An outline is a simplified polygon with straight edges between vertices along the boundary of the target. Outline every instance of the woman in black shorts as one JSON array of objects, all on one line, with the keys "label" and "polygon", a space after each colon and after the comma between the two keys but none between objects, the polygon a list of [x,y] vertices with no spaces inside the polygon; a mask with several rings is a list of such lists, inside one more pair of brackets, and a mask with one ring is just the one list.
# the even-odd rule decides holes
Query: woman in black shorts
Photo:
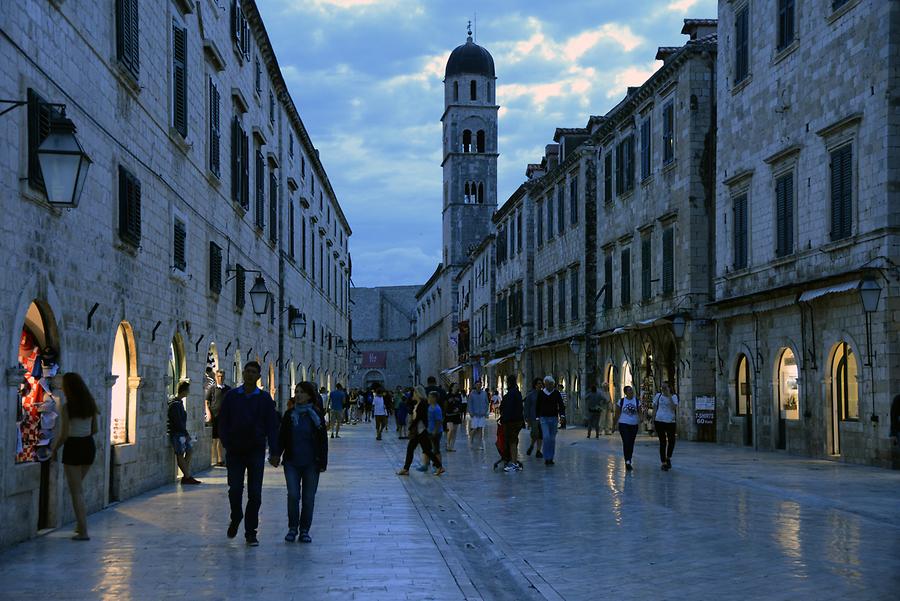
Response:
[{"label": "woman in black shorts", "polygon": [[61,409],[61,433],[54,443],[54,451],[63,444],[62,461],[71,496],[76,519],[76,528],[73,540],[89,540],[86,518],[87,513],[83,485],[84,479],[94,461],[96,450],[93,436],[97,431],[97,416],[99,412],[95,400],[78,373],[70,372],[63,375],[62,388],[66,402]]},{"label": "woman in black shorts", "polygon": [[461,396],[455,384],[451,382],[447,397],[445,421],[448,431],[446,446],[448,452],[454,452],[455,441],[458,430],[462,422]]}]

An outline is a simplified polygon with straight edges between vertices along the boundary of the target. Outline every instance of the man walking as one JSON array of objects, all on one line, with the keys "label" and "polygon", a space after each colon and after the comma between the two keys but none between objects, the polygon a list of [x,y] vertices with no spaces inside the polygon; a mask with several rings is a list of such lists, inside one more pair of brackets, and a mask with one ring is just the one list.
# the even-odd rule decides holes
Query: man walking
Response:
[{"label": "man walking", "polygon": [[215,372],[215,381],[214,385],[208,388],[206,393],[205,400],[207,417],[212,429],[212,461],[215,466],[224,466],[224,452],[219,435],[218,421],[222,401],[227,393],[231,388],[224,383],[225,371],[220,369]]},{"label": "man walking", "polygon": [[193,485],[202,483],[192,477],[191,465],[192,451],[192,439],[186,428],[187,416],[184,401],[189,393],[189,382],[183,381],[177,386],[177,394],[169,399],[167,410],[167,433],[174,451],[176,463],[183,474],[181,485]]},{"label": "man walking", "polygon": [[530,444],[525,454],[530,456],[535,447],[537,448],[535,458],[543,458],[542,449],[543,440],[541,426],[536,414],[536,406],[537,396],[541,388],[543,383],[541,378],[534,378],[532,384],[532,388],[526,396],[524,402],[524,417],[530,431]]},{"label": "man walking", "polygon": [[329,416],[331,431],[331,438],[340,438],[339,434],[344,412],[344,407],[346,403],[346,394],[341,383],[337,383],[335,390],[330,393],[329,398]]},{"label": "man walking", "polygon": [[[219,415],[219,435],[225,450],[231,514],[227,535],[230,539],[236,536],[241,521],[245,519],[245,538],[248,545],[258,546],[257,532],[267,443],[271,458],[277,458],[280,454],[277,447],[278,417],[273,399],[267,392],[257,387],[261,370],[257,361],[248,361],[242,371],[243,384],[229,391],[224,397]],[[248,498],[245,512],[242,506],[245,471],[246,473]]]},{"label": "man walking", "polygon": [[585,398],[587,408],[589,413],[589,417],[587,431],[587,438],[590,439],[592,428],[595,432],[595,438],[599,438],[601,428],[600,423],[602,410],[604,403],[608,406],[608,402],[605,402],[601,395],[597,391],[597,386],[591,385],[589,394]]},{"label": "man walking", "polygon": [[473,390],[468,394],[468,410],[471,416],[470,421],[470,445],[473,443],[477,435],[481,434],[481,449],[484,450],[484,430],[488,409],[488,397],[486,391],[482,390],[482,385],[480,381],[475,381]]},{"label": "man walking", "polygon": [[566,410],[568,398],[566,393],[564,384],[561,382],[557,384],[557,390],[560,396],[562,403],[562,409],[560,410],[559,423],[559,429],[566,429],[567,425],[567,417]]},{"label": "man walking", "polygon": [[554,378],[548,374],[543,380],[544,388],[538,392],[536,403],[536,415],[540,420],[544,442],[544,449],[545,465],[550,466],[554,465],[556,437],[560,414],[564,413],[565,409],[560,393],[556,388]]},{"label": "man walking", "polygon": [[509,451],[509,461],[503,471],[510,472],[522,470],[522,465],[518,460],[518,454],[519,434],[523,426],[524,418],[523,400],[514,376],[508,374],[506,378],[507,392],[502,398],[499,409],[501,422],[503,426]]},{"label": "man walking", "polygon": [[384,390],[379,387],[373,391],[373,407],[376,430],[376,440],[382,440],[382,432],[387,428],[388,416]]}]

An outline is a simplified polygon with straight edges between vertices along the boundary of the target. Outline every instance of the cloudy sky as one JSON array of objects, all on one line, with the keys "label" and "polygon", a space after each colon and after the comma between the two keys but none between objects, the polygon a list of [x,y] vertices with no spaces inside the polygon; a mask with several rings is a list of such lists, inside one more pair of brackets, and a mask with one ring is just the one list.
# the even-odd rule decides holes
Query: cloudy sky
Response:
[{"label": "cloudy sky", "polygon": [[423,284],[441,259],[441,114],[443,110],[443,71],[450,52],[465,41],[467,21],[477,13],[476,42],[488,49],[495,59],[500,120],[498,201],[501,205],[524,179],[525,165],[539,160],[556,127],[584,127],[590,114],[603,114],[622,98],[627,86],[640,84],[659,66],[654,59],[657,46],[682,45],[687,37],[680,34],[683,18],[715,18],[715,0],[257,0],[286,81],[352,228],[353,281],[358,286]]}]

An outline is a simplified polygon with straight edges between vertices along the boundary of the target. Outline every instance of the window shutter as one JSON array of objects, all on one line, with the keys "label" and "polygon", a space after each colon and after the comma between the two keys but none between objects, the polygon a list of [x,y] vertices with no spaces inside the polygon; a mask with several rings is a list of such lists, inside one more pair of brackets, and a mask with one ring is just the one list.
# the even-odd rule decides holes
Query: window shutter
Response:
[{"label": "window shutter", "polygon": [[278,213],[277,187],[278,185],[277,176],[274,171],[270,171],[269,184],[270,184],[269,199],[269,238],[272,243],[277,242],[278,236],[278,225],[277,221]]},{"label": "window shutter", "polygon": [[44,103],[43,99],[33,90],[29,88],[27,92],[28,148],[28,181],[30,186],[42,192],[46,191],[38,157],[37,150],[50,133],[50,124],[52,116],[52,108]]},{"label": "window shutter", "polygon": [[295,212],[292,200],[289,204],[289,255],[291,258],[295,258]]},{"label": "window shutter", "polygon": [[624,191],[624,180],[623,176],[624,154],[623,143],[620,142],[616,147],[615,152],[615,189],[616,195],[621,195]]},{"label": "window shutter", "polygon": [[776,182],[776,256],[782,257],[792,253],[793,249],[793,174],[789,173],[779,178]]},{"label": "window shutter", "polygon": [[240,201],[241,205],[245,211],[249,210],[250,205],[249,200],[249,137],[241,128],[239,132],[241,143],[241,196]]},{"label": "window shutter", "polygon": [[221,172],[220,155],[220,95],[216,86],[210,77],[209,84],[209,149],[210,171],[219,178]]},{"label": "window shutter", "polygon": [[140,245],[141,233],[141,183],[122,166],[119,166],[119,235],[123,241],[136,247]]},{"label": "window shutter", "polygon": [[573,267],[570,272],[571,306],[571,316],[572,320],[578,320],[580,311],[579,302],[579,270],[577,267]]},{"label": "window shutter", "polygon": [[564,196],[565,192],[563,184],[560,184],[557,190],[557,230],[559,235],[563,234],[565,230],[565,200]]},{"label": "window shutter", "polygon": [[733,221],[734,233],[733,237],[734,255],[734,267],[738,269],[746,267],[748,262],[747,251],[747,195],[743,194],[734,198],[733,203]]},{"label": "window shutter", "polygon": [[246,286],[245,277],[245,270],[239,263],[236,267],[235,290],[235,306],[239,309],[243,309],[245,305],[245,284]]},{"label": "window shutter", "polygon": [[517,252],[522,253],[523,235],[523,216],[521,211],[517,213],[516,220],[517,224],[516,241],[516,246]]},{"label": "window shutter", "polygon": [[241,173],[242,169],[241,162],[241,133],[240,124],[238,118],[234,117],[231,124],[231,184],[232,198],[233,202],[241,204]]},{"label": "window shutter", "polygon": [[851,186],[852,178],[851,160],[852,156],[852,145],[847,145],[831,153],[831,214],[832,222],[831,235],[832,241],[848,237],[852,234],[852,190]]},{"label": "window shutter", "polygon": [[185,139],[188,131],[187,118],[187,30],[173,23],[173,86],[174,104],[173,111],[174,127],[180,134]]},{"label": "window shutter", "polygon": [[649,301],[652,295],[651,292],[651,239],[648,237],[642,238],[641,257],[642,291],[642,301]]},{"label": "window shutter", "polygon": [[736,14],[735,29],[735,71],[734,82],[738,83],[744,80],[749,73],[749,47],[748,43],[749,25],[749,7],[745,6]]},{"label": "window shutter", "polygon": [[264,203],[265,195],[265,163],[261,151],[257,148],[255,158],[255,224],[258,229],[263,229],[265,220],[265,207]]},{"label": "window shutter", "polygon": [[604,194],[605,202],[608,203],[612,202],[613,194],[613,169],[612,152],[610,152],[605,155],[604,166]]},{"label": "window shutter", "polygon": [[572,225],[578,224],[578,180],[577,176],[573,176],[570,180],[570,220]]},{"label": "window shutter", "polygon": [[221,293],[222,283],[222,249],[214,242],[210,242],[209,251],[209,287],[210,291],[216,294]]},{"label": "window shutter", "polygon": [[561,273],[558,277],[558,292],[559,322],[561,326],[566,322],[566,304],[567,300],[566,289],[566,281],[565,274]]},{"label": "window shutter", "polygon": [[139,74],[139,45],[138,22],[138,11],[137,0],[116,0],[116,38],[117,58],[136,78]]},{"label": "window shutter", "polygon": [[540,246],[543,244],[543,210],[542,206],[539,202],[536,206],[535,214],[536,214],[537,245]]},{"label": "window shutter", "polygon": [[307,268],[307,228],[305,219],[301,218],[301,268],[304,272]]},{"label": "window shutter", "polygon": [[674,291],[674,228],[670,227],[663,231],[663,273],[662,277],[663,283],[663,295],[671,295]]},{"label": "window shutter", "polygon": [[548,280],[547,285],[547,328],[554,328],[554,319],[555,313],[554,308],[554,288],[552,280]]},{"label": "window shutter", "polygon": [[649,116],[641,123],[641,179],[645,179],[650,175],[651,153],[650,117]]},{"label": "window shutter", "polygon": [[663,113],[663,165],[668,164],[674,160],[674,103],[671,101],[664,106]]},{"label": "window shutter", "polygon": [[633,190],[635,183],[635,169],[636,165],[635,156],[635,138],[632,133],[625,141],[626,154],[625,158],[626,162],[625,172],[626,176],[626,192]]},{"label": "window shutter", "polygon": [[175,219],[174,223],[173,240],[173,249],[174,267],[181,271],[186,271],[186,233],[185,224],[179,219]]},{"label": "window shutter", "polygon": [[625,306],[630,304],[630,278],[631,274],[630,255],[630,249],[623,249],[621,252],[621,304]]},{"label": "window shutter", "polygon": [[604,269],[604,283],[605,287],[604,300],[604,309],[612,309],[613,291],[613,258],[611,254],[607,254],[605,258]]}]

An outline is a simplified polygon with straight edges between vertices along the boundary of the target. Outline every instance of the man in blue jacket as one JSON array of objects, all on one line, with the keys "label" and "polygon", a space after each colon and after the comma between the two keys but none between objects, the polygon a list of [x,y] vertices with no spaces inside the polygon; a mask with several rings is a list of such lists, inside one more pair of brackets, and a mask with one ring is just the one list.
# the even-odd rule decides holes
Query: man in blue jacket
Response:
[{"label": "man in blue jacket", "polygon": [[[227,534],[229,538],[235,538],[241,521],[245,519],[245,536],[248,546],[258,546],[257,532],[267,443],[271,457],[278,457],[278,416],[273,399],[268,393],[257,386],[261,371],[260,365],[255,361],[248,361],[242,371],[243,384],[230,390],[223,399],[219,414],[219,435],[226,452],[226,460],[231,516]],[[248,496],[246,510],[242,510],[242,503],[245,471],[246,472]]]}]

